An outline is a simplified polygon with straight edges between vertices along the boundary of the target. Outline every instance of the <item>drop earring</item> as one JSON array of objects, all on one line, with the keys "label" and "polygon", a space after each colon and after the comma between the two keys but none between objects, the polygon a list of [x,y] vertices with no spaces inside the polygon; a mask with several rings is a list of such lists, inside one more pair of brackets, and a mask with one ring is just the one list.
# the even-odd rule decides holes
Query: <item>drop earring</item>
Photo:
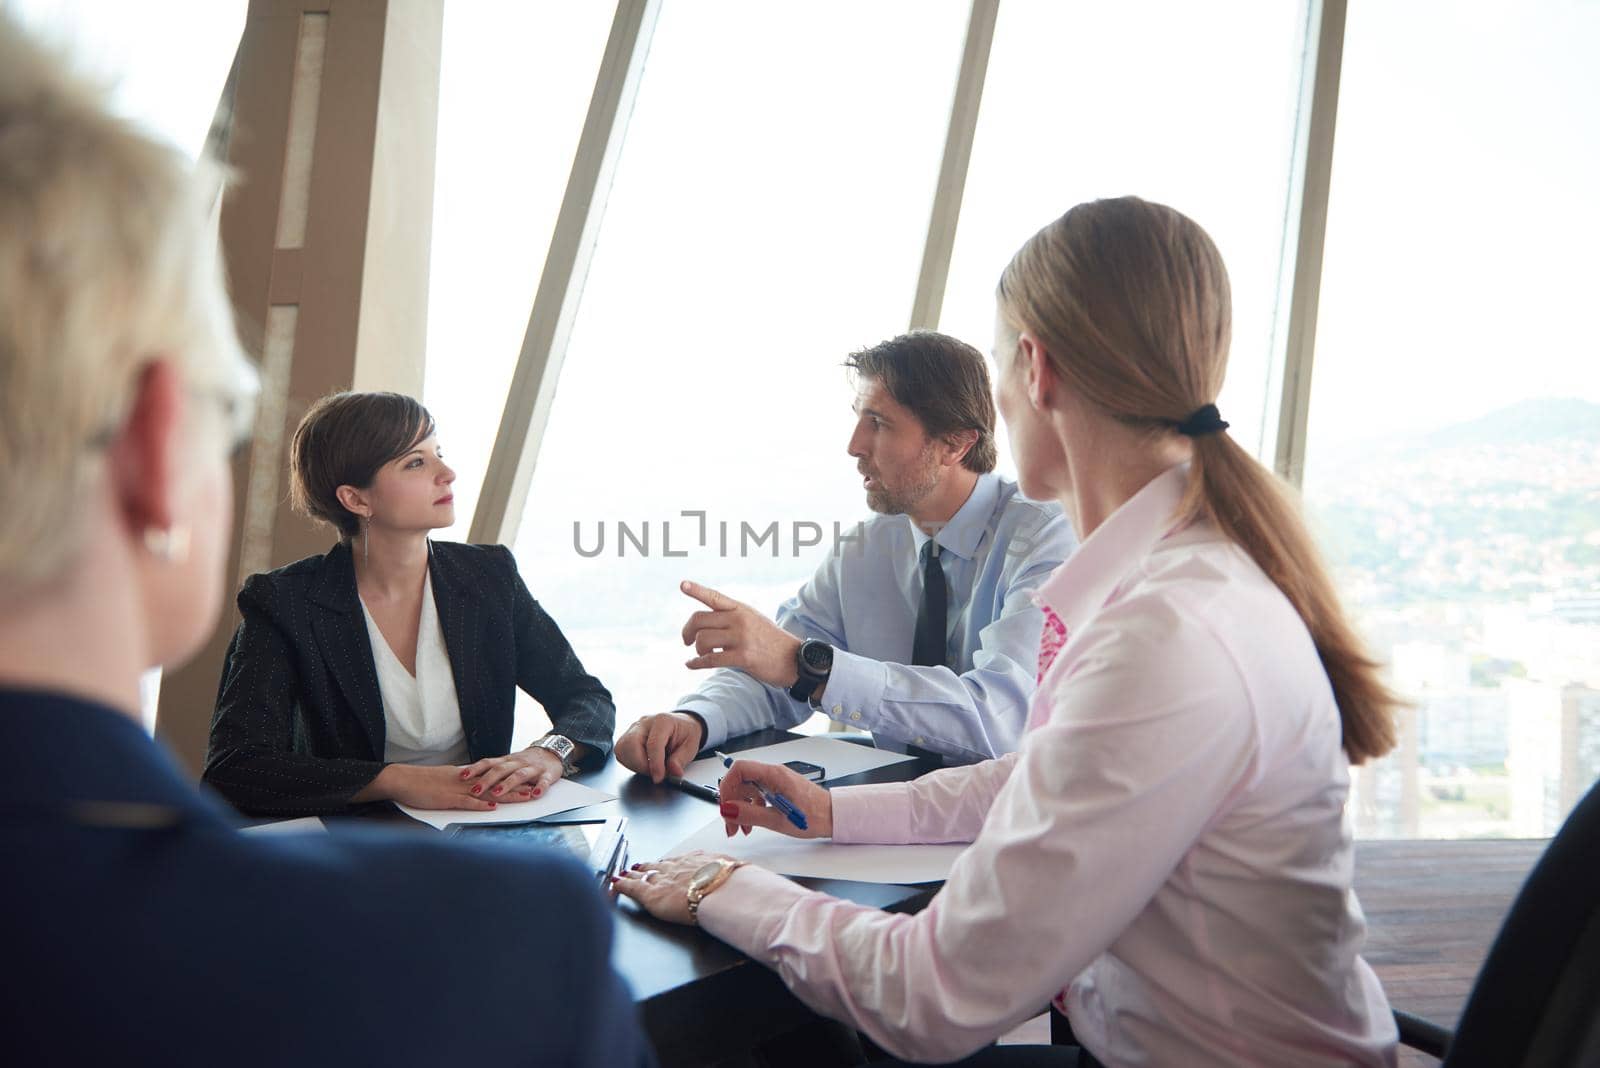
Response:
[{"label": "drop earring", "polygon": [[189,554],[191,539],[191,530],[186,524],[176,524],[168,528],[146,527],[141,534],[146,549],[153,556],[167,564],[178,564],[184,562]]},{"label": "drop earring", "polygon": [[369,541],[368,532],[370,525],[370,516],[367,516],[362,528],[363,548],[363,553],[364,565],[370,564]]}]

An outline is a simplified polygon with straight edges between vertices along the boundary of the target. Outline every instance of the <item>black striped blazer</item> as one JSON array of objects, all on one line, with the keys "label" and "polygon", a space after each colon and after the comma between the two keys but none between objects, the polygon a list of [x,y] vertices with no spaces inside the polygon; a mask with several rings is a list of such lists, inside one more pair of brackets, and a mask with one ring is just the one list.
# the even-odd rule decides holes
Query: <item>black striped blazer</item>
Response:
[{"label": "black striped blazer", "polygon": [[[203,779],[243,812],[259,815],[329,814],[343,809],[382,770],[386,728],[373,654],[358,597],[351,548],[342,543],[327,553],[248,578],[237,599],[243,617],[229,648],[212,721]],[[432,589],[456,687],[466,739],[472,760],[505,754],[511,744],[515,691],[518,685],[544,706],[557,732],[591,748],[586,766],[601,764],[610,753],[616,713],[609,691],[585,670],[558,626],[533,598],[519,576],[512,553],[503,546],[435,542],[430,557]]]}]

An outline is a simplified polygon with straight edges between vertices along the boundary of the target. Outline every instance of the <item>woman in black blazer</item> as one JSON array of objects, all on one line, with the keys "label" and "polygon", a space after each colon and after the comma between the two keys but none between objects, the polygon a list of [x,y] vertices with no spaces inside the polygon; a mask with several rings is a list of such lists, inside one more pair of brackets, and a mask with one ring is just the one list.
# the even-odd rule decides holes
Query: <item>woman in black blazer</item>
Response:
[{"label": "woman in black blazer", "polygon": [[[611,750],[615,711],[610,694],[582,665],[558,627],[530,595],[507,548],[428,541],[428,531],[453,524],[452,470],[442,461],[431,416],[412,398],[386,393],[343,393],[324,398],[302,420],[291,447],[291,493],[297,508],[338,528],[342,541],[328,552],[248,579],[237,599],[243,618],[230,647],[218,694],[203,779],[241,810],[258,815],[330,814],[360,802],[391,800],[423,808],[480,810],[537,797],[567,771],[601,765]],[[520,686],[544,706],[555,729],[526,749],[510,753],[515,688]]]}]

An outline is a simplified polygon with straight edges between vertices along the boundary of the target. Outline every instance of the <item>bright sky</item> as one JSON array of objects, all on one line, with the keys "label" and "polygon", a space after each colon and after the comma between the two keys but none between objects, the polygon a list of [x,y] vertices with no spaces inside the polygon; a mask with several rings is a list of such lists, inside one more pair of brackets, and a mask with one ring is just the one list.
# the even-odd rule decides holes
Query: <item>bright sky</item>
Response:
[{"label": "bright sky", "polygon": [[[536,475],[534,508],[581,496],[586,517],[613,516],[613,498],[655,515],[655,498],[711,477],[748,511],[785,492],[780,474],[815,462],[837,479],[809,480],[811,508],[853,515],[860,499],[840,452],[848,397],[832,372],[843,352],[904,328],[965,20],[965,3],[779,6],[666,3],[560,389],[544,457],[583,455]],[[1312,448],[1464,420],[1530,395],[1600,397],[1600,362],[1581,310],[1600,282],[1590,250],[1600,238],[1600,125],[1593,114],[1600,91],[1600,5],[1589,0],[1477,3],[1354,4],[1348,28],[1315,388]],[[994,278],[1022,239],[1076,201],[1131,191],[1170,202],[1202,222],[1222,247],[1235,283],[1235,343],[1223,406],[1241,439],[1268,449],[1269,356],[1305,14],[1278,0],[1202,5],[1166,0],[1112,6],[1007,0],[1002,7],[941,326],[987,350]],[[439,189],[428,389],[466,471],[481,471],[498,421],[484,407],[510,375],[607,23],[598,9],[481,3],[448,8],[440,143]],[[708,468],[698,428],[709,422],[724,443]],[[514,39],[521,63],[495,63]],[[487,137],[513,121],[525,137]]]},{"label": "bright sky", "polygon": [[1320,442],[1430,428],[1468,420],[1524,398],[1553,396],[1600,400],[1600,342],[1592,325],[1600,278],[1600,74],[1600,4],[1590,0],[1352,4],[1347,33],[1311,417],[1311,460]]}]

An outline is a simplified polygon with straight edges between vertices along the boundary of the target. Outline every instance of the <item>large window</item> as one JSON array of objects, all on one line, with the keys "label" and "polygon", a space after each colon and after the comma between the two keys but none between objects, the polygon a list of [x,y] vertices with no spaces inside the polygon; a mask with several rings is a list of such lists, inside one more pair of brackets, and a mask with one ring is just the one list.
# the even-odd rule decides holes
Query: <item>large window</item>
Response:
[{"label": "large window", "polygon": [[618,696],[619,725],[671,705],[697,684],[677,632],[695,605],[677,591],[683,577],[709,583],[770,612],[808,576],[832,543],[834,522],[847,529],[867,512],[853,462],[846,455],[852,397],[841,362],[849,351],[902,331],[908,320],[967,17],[964,1],[758,5],[736,0],[667,0],[660,15],[515,549],[530,587],[565,629],[584,661]]},{"label": "large window", "polygon": [[994,323],[993,293],[1000,273],[1018,247],[1038,229],[1083,200],[1132,194],[1169,204],[1202,224],[1218,244],[1230,272],[1234,301],[1233,342],[1226,388],[1219,402],[1239,441],[1258,447],[1264,415],[1306,24],[1304,5],[1276,0],[1197,4],[1183,0],[1147,0],[1123,4],[1007,2],[1000,8],[941,327],[988,350]]},{"label": "large window", "polygon": [[1591,314],[1600,285],[1600,65],[1600,6],[1564,2],[1464,4],[1433,2],[1351,5],[1344,56],[1306,470],[1306,497],[1341,578],[1342,589],[1400,690],[1415,699],[1398,752],[1358,775],[1358,833],[1403,836],[1549,835],[1600,771],[1600,371]]},{"label": "large window", "polygon": [[458,470],[456,527],[442,536],[466,538],[593,87],[612,16],[610,3],[531,4],[520,0],[477,0],[444,6],[424,401],[437,420],[446,456]]},{"label": "large window", "polygon": [[[1306,467],[1306,502],[1351,607],[1399,689],[1414,698],[1398,753],[1358,773],[1355,816],[1363,835],[1549,834],[1600,768],[1600,365],[1582,315],[1600,286],[1592,249],[1600,243],[1599,6],[1560,0],[1351,4],[1344,48]],[[850,424],[843,355],[901,330],[909,314],[969,8],[967,0],[783,7],[718,0],[664,0],[515,548],[530,584],[619,699],[620,722],[666,707],[695,684],[676,632],[691,609],[676,581],[692,576],[770,611],[865,510],[844,446]],[[1179,207],[1217,239],[1234,283],[1234,338],[1222,408],[1237,438],[1265,457],[1272,451],[1289,295],[1282,281],[1300,219],[1291,168],[1318,5],[1260,0],[1104,4],[1008,1],[1000,7],[940,327],[985,349],[991,343],[995,279],[1021,241],[1076,202],[1130,192]],[[459,534],[469,522],[610,17],[609,5],[463,7],[447,13],[428,391],[462,475]]]}]

